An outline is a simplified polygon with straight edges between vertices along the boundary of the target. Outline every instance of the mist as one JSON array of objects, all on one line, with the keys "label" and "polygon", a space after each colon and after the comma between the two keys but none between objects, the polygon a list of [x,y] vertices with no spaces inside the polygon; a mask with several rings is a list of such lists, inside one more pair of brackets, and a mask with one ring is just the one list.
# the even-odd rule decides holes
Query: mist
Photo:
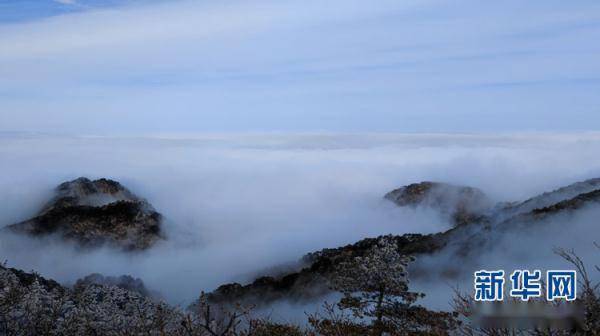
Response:
[{"label": "mist", "polygon": [[[235,281],[244,283],[281,264],[291,268],[306,253],[328,247],[335,247],[383,234],[432,233],[450,229],[450,224],[436,212],[426,209],[399,208],[381,198],[386,192],[406,184],[427,180],[469,185],[482,189],[493,201],[516,201],[577,181],[600,176],[600,134],[508,134],[504,135],[384,134],[274,134],[210,134],[173,137],[161,136],[137,138],[53,136],[30,134],[3,134],[0,138],[0,224],[4,226],[32,217],[52,195],[52,188],[61,182],[82,176],[93,178],[107,177],[117,180],[138,195],[145,198],[165,217],[164,230],[168,239],[145,252],[131,254],[107,249],[84,251],[54,238],[34,239],[6,234],[0,235],[0,256],[11,267],[32,270],[68,285],[92,272],[114,275],[128,274],[142,279],[150,289],[159,291],[170,303],[185,305],[195,299],[202,290],[209,291],[224,283]],[[583,254],[593,256],[595,234],[590,234],[598,211],[591,210],[574,219],[566,219],[569,238],[554,229],[524,234],[516,239],[509,237],[500,242],[504,254],[492,253],[481,258],[486,267],[521,265],[541,268],[553,264],[552,245],[565,247],[578,246]],[[543,234],[554,238],[542,246],[530,247],[522,241],[532,234]],[[414,283],[418,289],[430,289],[432,293],[449,291],[451,287]],[[439,298],[431,305],[437,305],[446,298]]]},{"label": "mist", "polygon": [[[506,275],[518,269],[537,270],[574,269],[573,265],[569,263],[555,253],[556,248],[574,252],[582,259],[592,281],[600,281],[600,273],[595,268],[600,258],[600,250],[595,245],[600,237],[600,229],[596,222],[600,215],[600,209],[593,207],[587,207],[573,214],[561,214],[541,222],[525,223],[525,229],[515,230],[502,234],[494,233],[491,244],[466,258],[457,257],[452,249],[446,250],[432,255],[420,256],[411,267],[426,270],[427,274],[412,278],[411,290],[426,293],[426,297],[420,302],[430,308],[448,311],[451,307],[455,289],[464,294],[471,294],[473,290],[473,273],[482,269],[491,270],[505,270]],[[452,276],[443,275],[448,271],[452,271]]]}]

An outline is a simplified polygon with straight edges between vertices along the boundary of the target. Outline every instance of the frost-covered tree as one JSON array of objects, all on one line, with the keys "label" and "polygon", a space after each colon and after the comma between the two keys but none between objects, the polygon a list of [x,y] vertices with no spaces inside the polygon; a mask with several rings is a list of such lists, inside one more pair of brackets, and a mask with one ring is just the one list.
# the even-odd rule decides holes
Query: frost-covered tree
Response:
[{"label": "frost-covered tree", "polygon": [[368,252],[349,261],[341,263],[337,269],[332,279],[333,287],[344,295],[338,304],[340,309],[349,309],[357,319],[371,321],[371,334],[379,336],[384,334],[403,335],[412,330],[432,330],[439,332],[451,329],[453,325],[453,320],[451,314],[433,312],[421,307],[413,305],[418,298],[425,295],[408,291],[408,282],[407,267],[412,258],[399,253],[398,245],[393,236],[382,236],[378,241]]},{"label": "frost-covered tree", "polygon": [[223,336],[343,336],[390,335],[407,335],[406,330],[430,332],[441,334],[438,330],[444,330],[447,316],[412,305],[419,295],[408,291],[406,269],[410,258],[400,255],[392,237],[383,237],[371,250],[357,258],[342,264],[333,283],[345,294],[338,306],[345,309],[339,316],[333,307],[328,316],[317,315],[309,316],[309,323],[312,329],[306,330],[299,326],[252,318],[249,309],[238,305],[223,307],[209,303],[205,294],[187,310],[147,297],[138,292],[111,285],[80,282],[71,289],[32,273],[28,273],[0,265],[0,336],[69,335],[124,335]]},{"label": "frost-covered tree", "polygon": [[137,292],[112,285],[91,284],[83,282],[71,289],[33,274],[5,267],[0,263],[0,336],[75,335],[128,335],[218,336],[279,336],[283,335],[290,336],[289,330],[297,330],[292,326],[280,325],[263,321],[253,321],[248,316],[249,310],[237,306],[224,309],[210,305],[203,294],[192,312],[187,311],[147,297]]},{"label": "frost-covered tree", "polygon": [[44,279],[39,276],[0,266],[0,335],[186,335],[181,324],[186,314],[176,307],[172,307],[162,302],[154,301],[139,294],[118,287],[92,284],[70,289]]}]

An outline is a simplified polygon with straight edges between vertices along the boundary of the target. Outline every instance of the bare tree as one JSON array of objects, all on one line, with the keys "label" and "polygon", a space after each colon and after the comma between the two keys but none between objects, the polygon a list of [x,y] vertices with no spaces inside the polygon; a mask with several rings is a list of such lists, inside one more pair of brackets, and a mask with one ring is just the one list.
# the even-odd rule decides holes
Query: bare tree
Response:
[{"label": "bare tree", "polygon": [[206,294],[202,292],[196,304],[191,308],[195,314],[188,314],[183,322],[185,329],[189,335],[231,336],[235,336],[242,335],[243,328],[239,327],[245,317],[249,316],[252,307],[244,307],[238,304],[229,307],[217,306],[211,305],[208,301]]},{"label": "bare tree", "polygon": [[[584,308],[584,314],[583,333],[586,335],[600,335],[600,299],[598,295],[598,288],[600,287],[600,283],[593,283],[590,277],[586,267],[582,259],[577,255],[573,249],[567,250],[560,248],[555,248],[554,252],[575,267],[578,273],[578,282],[580,290],[578,297],[578,301],[581,302]],[[600,271],[599,267],[595,266],[596,270]],[[595,243],[596,247],[599,246]]]}]

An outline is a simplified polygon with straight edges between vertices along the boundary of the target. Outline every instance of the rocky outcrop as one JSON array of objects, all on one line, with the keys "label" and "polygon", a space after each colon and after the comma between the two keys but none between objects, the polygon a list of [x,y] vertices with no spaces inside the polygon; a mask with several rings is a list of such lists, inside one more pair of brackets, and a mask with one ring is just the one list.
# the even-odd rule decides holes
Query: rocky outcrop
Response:
[{"label": "rocky outcrop", "polygon": [[416,207],[420,206],[432,208],[439,211],[445,216],[447,216],[454,225],[463,225],[471,222],[485,219],[484,213],[489,210],[492,204],[485,194],[480,190],[472,187],[458,186],[444,183],[427,181],[408,185],[394,190],[386,194],[384,198],[393,202],[399,206],[405,206]]},{"label": "rocky outcrop", "polygon": [[83,247],[95,247],[105,245],[115,246],[127,250],[141,250],[149,248],[162,238],[161,227],[162,216],[145,200],[138,197],[116,181],[105,179],[100,179],[92,181],[86,178],[79,178],[72,181],[63,183],[57,187],[55,197],[34,217],[26,221],[8,226],[10,231],[36,236],[55,234],[67,240],[74,241]]},{"label": "rocky outcrop", "polygon": [[576,210],[592,202],[600,201],[600,178],[595,178],[569,185],[531,198],[521,202],[500,203],[492,206],[491,202],[480,189],[464,186],[457,186],[436,182],[424,182],[408,185],[394,190],[386,194],[384,198],[393,202],[397,205],[403,207],[407,206],[414,207],[429,207],[439,211],[443,214],[449,215],[449,219],[456,225],[475,224],[482,224],[490,227],[503,226],[508,223],[531,221],[539,221],[547,216]]}]

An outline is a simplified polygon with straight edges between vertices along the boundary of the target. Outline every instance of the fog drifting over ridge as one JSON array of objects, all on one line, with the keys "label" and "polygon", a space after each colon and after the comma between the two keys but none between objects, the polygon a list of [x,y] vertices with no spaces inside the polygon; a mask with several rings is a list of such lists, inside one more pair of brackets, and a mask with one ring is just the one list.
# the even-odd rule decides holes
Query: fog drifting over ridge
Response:
[{"label": "fog drifting over ridge", "polygon": [[9,134],[0,136],[0,166],[3,173],[0,179],[0,224],[4,226],[31,217],[51,195],[51,189],[60,182],[81,176],[114,178],[148,201],[166,217],[165,230],[170,240],[144,253],[132,255],[106,250],[82,254],[52,239],[37,241],[9,236],[0,237],[0,258],[8,260],[9,266],[38,271],[43,275],[67,283],[92,272],[114,275],[127,274],[142,278],[150,288],[158,290],[172,303],[187,303],[202,290],[210,290],[225,282],[250,280],[252,274],[269,267],[296,261],[305,253],[327,247],[335,247],[379,234],[412,232],[427,233],[441,231],[450,227],[437,214],[421,209],[401,209],[381,199],[385,192],[405,184],[427,180],[469,185],[480,188],[495,201],[521,200],[579,180],[600,176],[600,133],[583,134],[459,135],[427,134],[270,134],[204,135],[184,137],[158,137],[136,138],[33,136]]}]

